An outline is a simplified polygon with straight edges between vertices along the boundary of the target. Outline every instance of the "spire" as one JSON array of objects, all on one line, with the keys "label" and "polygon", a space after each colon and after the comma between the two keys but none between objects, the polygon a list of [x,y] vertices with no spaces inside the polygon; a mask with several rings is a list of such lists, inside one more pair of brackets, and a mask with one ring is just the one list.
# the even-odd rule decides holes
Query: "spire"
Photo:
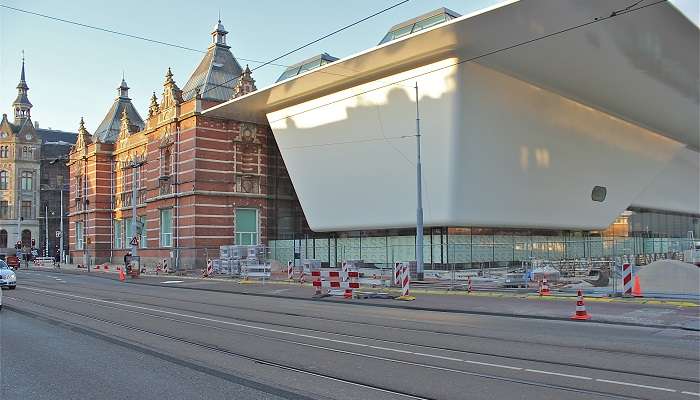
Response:
[{"label": "spire", "polygon": [[117,89],[118,93],[118,97],[125,99],[129,99],[128,94],[128,90],[130,89],[125,81],[124,76],[123,77],[120,85]]},{"label": "spire", "polygon": [[255,81],[252,77],[252,73],[247,64],[246,67],[242,74],[240,78],[233,89],[232,98],[236,98],[250,93],[256,90]]},{"label": "spire", "polygon": [[222,24],[220,18],[217,23],[214,27],[214,29],[211,33],[212,37],[212,46],[221,46],[229,48],[226,43],[226,38],[227,32]]},{"label": "spire", "polygon": [[25,77],[25,66],[24,53],[23,51],[20,81],[17,86],[18,94],[12,105],[14,110],[14,124],[21,124],[30,119],[30,110],[32,105],[28,98],[27,93],[29,89]]},{"label": "spire", "polygon": [[92,143],[92,137],[85,127],[84,119],[81,116],[76,142],[73,147],[74,150],[83,150],[84,152],[86,146]]},{"label": "spire", "polygon": [[159,111],[159,107],[157,99],[155,92],[153,92],[152,97],[151,96],[148,112],[148,118],[150,118],[157,114]]},{"label": "spire", "polygon": [[164,90],[161,104],[160,105],[160,110],[165,110],[179,104],[183,101],[182,94],[182,90],[178,87],[173,78],[172,70],[169,67],[165,77],[166,79],[164,83]]}]

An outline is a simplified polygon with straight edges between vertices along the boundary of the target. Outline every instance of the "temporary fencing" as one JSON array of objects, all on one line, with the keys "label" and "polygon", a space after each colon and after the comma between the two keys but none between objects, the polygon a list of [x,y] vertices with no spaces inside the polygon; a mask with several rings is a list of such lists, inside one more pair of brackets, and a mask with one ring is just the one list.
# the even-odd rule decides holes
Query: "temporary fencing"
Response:
[{"label": "temporary fencing", "polygon": [[317,269],[311,270],[312,284],[315,289],[315,296],[324,296],[323,289],[328,289],[327,295],[339,295],[345,298],[352,298],[354,289],[360,289],[359,276],[359,272],[355,270],[350,270],[349,266],[341,269]]}]

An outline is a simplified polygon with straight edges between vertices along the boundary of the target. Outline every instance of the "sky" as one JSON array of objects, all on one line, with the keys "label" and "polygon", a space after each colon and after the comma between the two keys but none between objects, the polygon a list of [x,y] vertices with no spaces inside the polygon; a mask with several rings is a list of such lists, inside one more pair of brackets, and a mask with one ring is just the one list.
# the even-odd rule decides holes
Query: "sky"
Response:
[{"label": "sky", "polygon": [[[10,114],[20,73],[22,49],[25,53],[29,99],[33,104],[32,117],[42,127],[76,132],[82,116],[90,133],[97,127],[113,102],[123,74],[131,89],[129,94],[141,115],[145,117],[151,93],[155,91],[160,98],[165,73],[170,66],[181,89],[202,57],[211,40],[210,34],[220,12],[222,22],[229,33],[227,39],[233,53],[242,65],[249,64],[251,68],[259,64],[242,59],[266,61],[348,24],[394,4],[400,0],[356,0],[345,2],[258,0],[253,2],[237,0],[198,2],[174,0],[169,1],[31,0],[0,0],[0,4],[196,49],[202,49],[202,53],[162,45],[93,30],[18,12],[0,7],[0,112]],[[322,52],[341,58],[377,45],[391,25],[443,6],[464,15],[494,4],[499,0],[412,0],[380,15],[278,61],[282,64],[291,64]],[[267,66],[253,72],[258,89],[272,84],[285,68],[276,66]],[[693,21],[698,24],[698,0],[673,0]]]}]

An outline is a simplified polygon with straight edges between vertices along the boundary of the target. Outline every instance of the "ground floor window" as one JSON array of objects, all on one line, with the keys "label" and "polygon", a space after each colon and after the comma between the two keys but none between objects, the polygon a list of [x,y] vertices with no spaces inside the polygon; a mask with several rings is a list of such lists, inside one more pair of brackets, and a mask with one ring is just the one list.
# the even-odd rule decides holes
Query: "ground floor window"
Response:
[{"label": "ground floor window", "polygon": [[160,243],[161,247],[172,247],[172,208],[166,209],[160,209]]},{"label": "ground floor window", "polygon": [[4,230],[0,230],[0,248],[7,248],[8,246],[8,235],[7,231],[3,229]]},{"label": "ground floor window", "polygon": [[140,241],[140,248],[146,248],[148,247],[147,242],[147,220],[146,216],[141,216],[140,219],[141,226]]},{"label": "ground floor window", "polygon": [[75,224],[76,240],[76,249],[79,250],[83,250],[84,248],[84,227],[83,222],[76,222]]},{"label": "ground floor window", "polygon": [[122,235],[122,221],[120,220],[115,220],[114,223],[114,248],[119,249],[123,248]]},{"label": "ground floor window", "polygon": [[235,210],[235,243],[239,245],[258,245],[258,213],[257,209],[239,208]]}]

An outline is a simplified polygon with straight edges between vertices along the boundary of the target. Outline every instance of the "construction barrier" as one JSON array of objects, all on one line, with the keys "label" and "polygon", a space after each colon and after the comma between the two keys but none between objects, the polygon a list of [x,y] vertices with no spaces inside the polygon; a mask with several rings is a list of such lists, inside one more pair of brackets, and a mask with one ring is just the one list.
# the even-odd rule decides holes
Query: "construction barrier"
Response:
[{"label": "construction barrier", "polygon": [[549,286],[546,278],[540,282],[539,296],[548,296],[551,294]]},{"label": "construction barrier", "polygon": [[252,283],[251,279],[260,279],[263,281],[267,279],[269,280],[271,276],[271,267],[269,264],[265,264],[249,265],[245,264],[241,266],[241,273],[243,280],[239,283]]},{"label": "construction barrier", "polygon": [[577,295],[577,301],[576,305],[575,314],[571,316],[571,320],[589,320],[592,316],[588,315],[586,310],[583,297],[582,290],[579,289]]},{"label": "construction barrier", "polygon": [[471,293],[472,291],[472,281],[470,275],[467,279],[467,289],[468,293]]},{"label": "construction barrier", "polygon": [[399,276],[401,287],[401,295],[395,298],[398,300],[402,300],[406,301],[415,300],[415,297],[410,295],[410,270],[409,263],[400,263],[400,267]]},{"label": "construction barrier", "polygon": [[625,263],[622,265],[623,271],[623,295],[632,295],[632,267],[630,263]]},{"label": "construction barrier", "polygon": [[213,267],[212,260],[210,257],[208,260],[207,258],[207,263],[205,272],[204,276],[207,277],[211,277],[213,274]]},{"label": "construction barrier", "polygon": [[315,296],[324,296],[323,289],[328,289],[327,295],[338,295],[347,298],[352,298],[354,289],[360,289],[359,278],[359,272],[341,268],[341,270],[335,269],[320,269],[311,271],[312,283],[315,289]]},{"label": "construction barrier", "polygon": [[287,272],[289,282],[294,280],[294,264],[293,260],[289,260],[287,264]]},{"label": "construction barrier", "polygon": [[639,275],[635,275],[634,284],[632,289],[631,294],[634,297],[643,297],[640,281]]}]

